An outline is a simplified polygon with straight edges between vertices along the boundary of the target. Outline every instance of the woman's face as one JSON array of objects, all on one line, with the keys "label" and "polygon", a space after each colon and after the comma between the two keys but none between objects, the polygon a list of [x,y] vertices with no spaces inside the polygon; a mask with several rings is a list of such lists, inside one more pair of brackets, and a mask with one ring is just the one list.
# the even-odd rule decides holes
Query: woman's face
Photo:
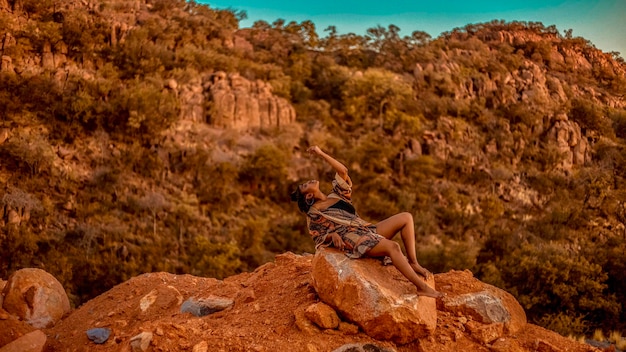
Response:
[{"label": "woman's face", "polygon": [[305,194],[313,193],[317,190],[319,189],[319,181],[315,180],[310,180],[298,186],[301,193],[307,195]]}]

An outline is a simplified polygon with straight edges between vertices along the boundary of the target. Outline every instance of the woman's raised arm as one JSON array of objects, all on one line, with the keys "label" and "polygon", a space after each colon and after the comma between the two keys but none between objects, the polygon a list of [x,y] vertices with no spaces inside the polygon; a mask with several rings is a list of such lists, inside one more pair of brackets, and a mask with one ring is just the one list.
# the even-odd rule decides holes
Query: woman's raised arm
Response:
[{"label": "woman's raised arm", "polygon": [[332,168],[336,171],[339,176],[345,180],[349,179],[348,178],[348,171],[347,167],[323,151],[317,146],[312,146],[307,149],[309,153],[317,155],[323,158],[326,162],[330,164]]}]

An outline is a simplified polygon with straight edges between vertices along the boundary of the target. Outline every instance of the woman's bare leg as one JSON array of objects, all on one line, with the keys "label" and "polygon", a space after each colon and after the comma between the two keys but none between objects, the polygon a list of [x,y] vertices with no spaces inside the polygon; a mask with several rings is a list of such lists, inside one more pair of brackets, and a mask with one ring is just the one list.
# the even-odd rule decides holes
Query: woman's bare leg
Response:
[{"label": "woman's bare leg", "polygon": [[418,295],[436,298],[443,297],[442,293],[437,291],[426,284],[416,273],[403,254],[399,246],[396,242],[387,239],[383,239],[366,254],[371,257],[389,256],[391,259],[394,266],[411,282],[416,286]]},{"label": "woman's bare leg", "polygon": [[392,216],[376,224],[376,232],[388,239],[392,239],[398,231],[399,231],[406,250],[409,263],[413,270],[417,273],[427,278],[431,273],[420,265],[416,258],[414,220],[411,214],[407,212],[403,212]]}]

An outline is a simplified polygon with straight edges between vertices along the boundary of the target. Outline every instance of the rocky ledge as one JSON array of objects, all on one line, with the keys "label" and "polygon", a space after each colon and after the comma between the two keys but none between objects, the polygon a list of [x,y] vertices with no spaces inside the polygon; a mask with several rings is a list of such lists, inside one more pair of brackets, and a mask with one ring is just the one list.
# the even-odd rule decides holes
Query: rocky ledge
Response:
[{"label": "rocky ledge", "polygon": [[20,270],[5,282],[0,281],[0,290],[4,285],[0,313],[0,352],[79,351],[297,351],[313,352],[341,351],[550,351],[600,351],[595,348],[528,323],[523,309],[510,294],[478,280],[468,271],[452,271],[436,275],[429,283],[448,295],[440,300],[416,296],[412,287],[393,266],[385,266],[377,259],[350,260],[334,250],[323,250],[314,255],[298,255],[288,252],[250,273],[243,273],[223,280],[165,273],[143,274],[117,286],[57,319],[52,319],[43,326],[32,324],[34,312],[45,315],[46,310],[63,311],[64,299],[41,299],[51,279],[45,271],[28,269],[29,279],[19,290],[14,282],[25,273]]}]

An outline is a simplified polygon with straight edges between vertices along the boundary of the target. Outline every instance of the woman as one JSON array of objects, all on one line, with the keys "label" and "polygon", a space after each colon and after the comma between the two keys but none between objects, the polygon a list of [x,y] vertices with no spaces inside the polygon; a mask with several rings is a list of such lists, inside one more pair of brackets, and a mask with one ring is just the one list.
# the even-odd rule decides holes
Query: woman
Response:
[{"label": "woman", "polygon": [[[299,209],[307,215],[307,223],[309,231],[316,244],[316,249],[322,246],[333,246],[344,251],[349,258],[371,257],[390,257],[393,264],[406,278],[416,286],[418,295],[438,298],[444,295],[426,284],[417,274],[427,278],[432,274],[417,262],[415,248],[415,237],[413,219],[411,214],[406,212],[395,215],[376,224],[369,223],[358,216],[351,202],[352,182],[348,174],[348,168],[316,146],[312,146],[307,151],[312,154],[319,156],[331,165],[336,172],[332,193],[326,195],[320,191],[318,180],[312,180],[302,184],[291,194],[291,199],[298,203]],[[399,231],[407,252],[408,260],[403,254],[398,244],[390,239]]]}]

